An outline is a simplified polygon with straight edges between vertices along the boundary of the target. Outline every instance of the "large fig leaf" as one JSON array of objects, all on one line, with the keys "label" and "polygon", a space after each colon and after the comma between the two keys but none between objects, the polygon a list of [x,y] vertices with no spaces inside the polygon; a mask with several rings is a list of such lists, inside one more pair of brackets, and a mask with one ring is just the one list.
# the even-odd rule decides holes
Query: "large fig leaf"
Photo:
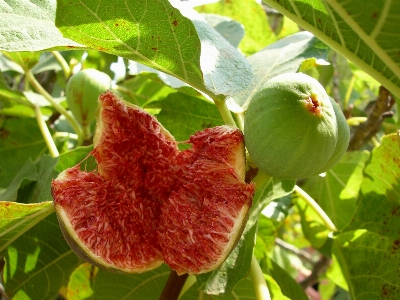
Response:
[{"label": "large fig leaf", "polygon": [[[252,76],[251,67],[240,53],[232,46],[198,14],[194,10],[186,9],[177,10],[166,0],[162,0],[143,2],[118,0],[111,3],[95,1],[60,0],[57,6],[56,25],[64,35],[88,47],[134,60],[148,66],[173,76],[212,96],[219,95],[221,99],[228,95],[232,95],[241,91],[250,83]],[[157,19],[157,26],[153,25]]]},{"label": "large fig leaf", "polygon": [[358,206],[350,224],[345,228],[345,232],[340,234],[334,239],[333,252],[347,281],[351,297],[355,299],[359,298],[372,299],[396,299],[400,297],[399,273],[400,263],[400,241],[399,237],[400,227],[398,220],[400,213],[400,145],[398,133],[383,137],[381,145],[372,151],[371,160],[365,169],[365,176],[361,186],[361,194],[358,200]]},{"label": "large fig leaf", "polygon": [[253,96],[266,81],[280,74],[288,72],[296,72],[304,60],[308,58],[326,59],[329,51],[329,48],[308,32],[300,32],[284,38],[274,43],[260,51],[252,55],[247,58],[253,67],[254,76],[251,85],[241,92],[228,100],[228,103],[231,110],[237,112],[244,112]]},{"label": "large fig leaf", "polygon": [[61,287],[66,285],[69,279],[70,274],[81,262],[65,241],[60,230],[55,214],[52,214],[43,220],[16,240],[7,248],[5,257],[4,280],[4,286],[7,296],[14,299],[54,299]]},{"label": "large fig leaf", "polygon": [[269,0],[263,0],[266,4],[279,11],[291,19],[304,29],[309,31],[328,45],[351,61],[379,82],[396,95],[400,97],[400,62],[398,50],[398,42],[400,38],[400,33],[397,29],[397,24],[400,20],[399,10],[400,0],[369,1],[367,5],[365,1],[361,0]]},{"label": "large fig leaf", "polygon": [[33,1],[27,0],[2,0],[0,3],[0,26],[2,29],[0,35],[0,50],[13,51],[38,51],[59,46],[64,46],[79,47],[79,44],[63,37],[54,24],[56,4],[54,0]]},{"label": "large fig leaf", "polygon": [[282,197],[292,192],[295,184],[294,180],[284,180],[286,181],[277,180],[260,173],[258,182],[259,186],[253,199],[253,203],[249,214],[249,218],[237,247],[233,251],[221,267],[209,273],[198,275],[197,278],[199,289],[208,294],[221,295],[229,293],[237,283],[248,275],[253,252],[258,217],[267,204],[274,200]]}]

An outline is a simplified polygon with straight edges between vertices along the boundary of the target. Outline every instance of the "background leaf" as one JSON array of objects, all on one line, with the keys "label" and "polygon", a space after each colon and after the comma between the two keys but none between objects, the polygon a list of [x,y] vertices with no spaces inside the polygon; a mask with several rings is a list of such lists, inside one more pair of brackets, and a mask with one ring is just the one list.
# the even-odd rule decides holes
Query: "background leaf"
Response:
[{"label": "background leaf", "polygon": [[[315,1],[307,0],[299,0],[295,1],[289,0],[262,0],[268,5],[295,21],[298,25],[311,32],[318,38],[351,61],[368,74],[377,80],[394,94],[400,97],[400,62],[397,49],[397,43],[400,37],[400,33],[395,28],[391,20],[395,20],[399,16],[397,8],[400,4],[400,0],[386,0],[365,5],[365,1],[359,0],[348,1],[338,0],[319,0]],[[323,2],[328,3],[325,7]]]},{"label": "background leaf", "polygon": [[81,262],[65,241],[60,230],[55,214],[52,214],[43,220],[23,235],[7,248],[7,252],[5,256],[4,281],[4,287],[7,295],[16,299],[54,299],[61,287],[67,284],[70,274]]},{"label": "background leaf", "polygon": [[266,81],[280,74],[290,72],[296,72],[299,68],[302,62],[307,58],[321,58],[325,59],[329,50],[324,44],[307,32],[299,32],[284,38],[274,43],[262,50],[248,57],[247,58],[253,67],[254,76],[251,85],[239,94],[228,100],[231,110],[237,112],[244,112],[247,108],[248,104],[254,95]]},{"label": "background leaf", "polygon": [[398,134],[392,134],[383,138],[381,145],[372,151],[371,159],[365,169],[365,176],[361,187],[361,191],[356,212],[350,224],[346,227],[344,232],[335,237],[333,247],[333,252],[348,283],[350,295],[355,299],[362,296],[372,299],[397,299],[400,295],[399,270],[400,241],[399,237],[400,227],[398,220],[400,213],[400,146]]},{"label": "background leaf", "polygon": [[5,188],[9,185],[29,157],[30,158],[35,161],[41,153],[42,154],[47,148],[35,119],[6,119],[0,126],[0,154],[2,159],[0,161],[0,187]]},{"label": "background leaf", "polygon": [[366,161],[369,157],[369,152],[365,151],[347,152],[339,163],[331,169],[327,171],[324,176],[315,176],[306,181],[302,187],[321,207],[327,214],[332,221],[339,230],[343,229],[350,221],[356,208],[356,204],[360,190],[360,187],[363,180],[363,173]]},{"label": "background leaf", "polygon": [[23,204],[12,202],[6,202],[0,201],[0,253],[10,244],[20,236],[54,211],[54,209],[51,201],[34,204]]},{"label": "background leaf", "polygon": [[277,180],[267,176],[260,172],[259,177],[254,179],[255,183],[259,185],[253,199],[253,203],[249,213],[249,218],[247,222],[241,238],[237,246],[232,252],[226,261],[217,269],[212,272],[198,275],[197,278],[199,289],[209,294],[219,295],[229,293],[237,283],[248,275],[253,252],[258,217],[267,204],[274,200],[282,197],[290,193],[294,187],[294,180]]}]

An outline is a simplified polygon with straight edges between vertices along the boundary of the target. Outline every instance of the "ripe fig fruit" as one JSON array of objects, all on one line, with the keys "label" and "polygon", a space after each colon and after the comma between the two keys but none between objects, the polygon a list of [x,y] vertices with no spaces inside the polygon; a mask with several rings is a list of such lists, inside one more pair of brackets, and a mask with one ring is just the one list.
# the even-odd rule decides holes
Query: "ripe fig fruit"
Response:
[{"label": "ripe fig fruit", "polygon": [[274,77],[263,85],[250,101],[244,120],[244,131],[246,146],[250,156],[258,168],[270,176],[282,179],[296,179],[310,177],[324,171],[334,152],[337,145],[342,146],[343,141],[338,132],[338,124],[334,108],[329,97],[323,87],[316,79],[301,73],[286,73]]},{"label": "ripe fig fruit", "polygon": [[84,127],[88,127],[95,119],[95,114],[98,104],[98,98],[100,94],[111,88],[111,79],[107,74],[94,69],[83,69],[72,76],[68,81],[66,87],[66,99],[70,110],[79,123]]},{"label": "ripe fig fruit", "polygon": [[334,99],[330,97],[331,102],[334,109],[335,114],[338,127],[338,140],[334,152],[328,161],[324,166],[318,173],[319,174],[327,171],[338,163],[346,152],[349,145],[350,137],[350,130],[345,117],[339,105],[335,101]]},{"label": "ripe fig fruit", "polygon": [[254,192],[254,185],[244,183],[244,147],[243,134],[238,130],[225,125],[201,131],[193,135],[188,142],[192,146],[189,150],[180,151],[174,138],[156,119],[140,108],[122,100],[109,91],[99,96],[98,121],[94,139],[94,149],[92,153],[98,164],[97,170],[91,172],[81,171],[79,165],[64,171],[52,182],[52,192],[57,215],[66,240],[79,256],[99,267],[131,273],[140,273],[157,267],[164,261],[179,274],[185,273],[196,274],[209,271],[219,266],[226,258],[240,236],[245,222]]}]

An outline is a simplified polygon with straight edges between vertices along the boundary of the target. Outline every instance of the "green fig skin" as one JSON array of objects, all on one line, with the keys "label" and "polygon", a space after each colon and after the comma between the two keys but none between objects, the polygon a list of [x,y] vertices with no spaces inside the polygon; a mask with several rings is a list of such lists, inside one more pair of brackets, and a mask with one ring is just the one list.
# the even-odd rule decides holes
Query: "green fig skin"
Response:
[{"label": "green fig skin", "polygon": [[88,127],[95,120],[97,105],[98,107],[98,96],[111,88],[111,79],[107,74],[94,69],[83,69],[71,77],[68,81],[66,87],[66,99],[70,110],[79,123],[84,127]]},{"label": "green fig skin", "polygon": [[338,140],[334,152],[326,164],[316,175],[327,171],[337,164],[341,159],[346,152],[349,144],[350,138],[350,130],[345,117],[339,105],[335,101],[334,99],[330,97],[331,102],[334,109],[338,126]]},{"label": "green fig skin", "polygon": [[283,179],[294,179],[305,178],[315,175],[326,165],[333,154],[338,140],[338,128],[334,109],[328,95],[320,83],[310,76],[300,73],[286,73],[277,76],[265,83],[254,96],[250,102],[244,118],[244,129],[245,143],[251,159],[261,171],[272,177]]}]

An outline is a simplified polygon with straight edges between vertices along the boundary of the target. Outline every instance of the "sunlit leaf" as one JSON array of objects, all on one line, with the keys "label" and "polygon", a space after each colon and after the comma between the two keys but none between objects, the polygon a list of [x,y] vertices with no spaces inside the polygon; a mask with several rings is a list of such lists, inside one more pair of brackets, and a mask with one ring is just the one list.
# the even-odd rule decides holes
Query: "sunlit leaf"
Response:
[{"label": "sunlit leaf", "polygon": [[[111,8],[109,3],[94,1],[70,1],[64,0],[58,2],[56,24],[64,35],[91,48],[130,59],[171,75],[211,95],[230,95],[238,93],[249,84],[252,76],[251,68],[242,55],[209,25],[193,10],[181,8],[181,11],[175,8],[166,0],[160,0],[143,3],[137,2],[113,1]],[[157,26],[154,26],[154,20],[157,20]]]},{"label": "sunlit leaf", "polygon": [[383,137],[381,145],[372,151],[371,159],[365,169],[365,176],[361,186],[361,194],[358,200],[358,206],[350,224],[345,228],[345,232],[338,235],[334,240],[333,252],[347,281],[350,295],[355,299],[360,297],[372,299],[397,299],[400,295],[399,275],[400,241],[399,237],[400,227],[398,220],[400,213],[400,143],[397,133]]},{"label": "sunlit leaf", "polygon": [[394,25],[399,19],[399,13],[398,8],[400,4],[399,0],[374,1],[365,6],[365,1],[361,0],[295,0],[262,0],[267,4],[293,20],[300,26],[309,31],[328,45],[354,63],[360,68],[377,80],[396,95],[400,97],[400,61],[398,53],[398,41],[400,37],[400,33]]},{"label": "sunlit leaf", "polygon": [[3,250],[20,236],[54,211],[54,209],[51,202],[46,202],[34,204],[23,204],[12,202],[6,202],[0,201],[0,252],[3,252]]}]

